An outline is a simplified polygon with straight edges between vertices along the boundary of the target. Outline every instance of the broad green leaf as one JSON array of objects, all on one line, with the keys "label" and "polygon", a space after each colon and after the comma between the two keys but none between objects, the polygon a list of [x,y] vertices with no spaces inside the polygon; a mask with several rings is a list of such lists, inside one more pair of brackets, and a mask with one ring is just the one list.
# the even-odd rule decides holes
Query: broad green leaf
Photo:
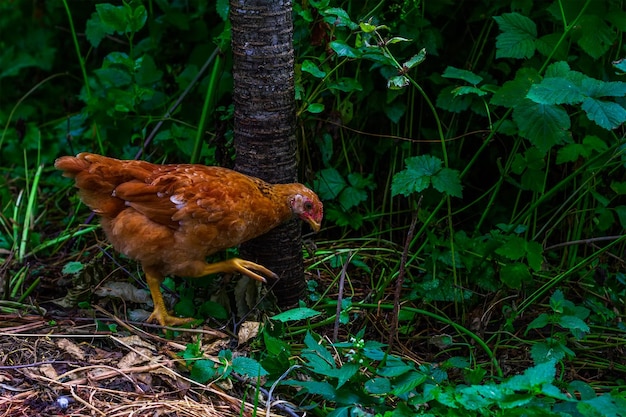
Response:
[{"label": "broad green leaf", "polygon": [[323,103],[313,103],[309,105],[306,110],[310,113],[314,114],[318,114],[324,111],[325,107]]},{"label": "broad green leaf", "polygon": [[436,174],[442,167],[442,161],[438,157],[431,155],[420,155],[418,156],[410,157],[405,160],[406,165],[408,169],[414,171],[417,175],[432,176]]},{"label": "broad green leaf", "polygon": [[102,23],[98,14],[94,12],[91,17],[86,23],[85,35],[90,44],[94,47],[98,47],[100,43],[105,37],[108,34],[114,33],[114,31],[106,25]]},{"label": "broad green leaf", "polygon": [[345,210],[347,210],[358,205],[360,203],[367,200],[368,195],[366,191],[362,189],[354,187],[347,187],[339,194],[338,200],[341,206]]},{"label": "broad green leaf", "polygon": [[388,394],[391,390],[391,382],[386,378],[376,377],[365,382],[364,387],[366,391],[373,395],[381,395]]},{"label": "broad green leaf", "polygon": [[214,362],[210,360],[200,359],[201,360],[194,361],[191,370],[191,379],[201,384],[205,384],[210,381],[216,377],[216,371]]},{"label": "broad green leaf", "polygon": [[509,259],[514,260],[518,260],[525,256],[526,252],[526,241],[522,238],[518,236],[511,236],[503,245],[496,249],[496,253]]},{"label": "broad green leaf", "polygon": [[547,152],[554,146],[569,141],[569,131],[571,124],[568,113],[561,106],[555,105],[547,105],[535,103],[530,100],[526,99],[513,110],[513,120],[518,124],[520,135],[528,140],[543,153]]},{"label": "broad green leaf", "polygon": [[454,88],[452,91],[453,94],[458,96],[461,95],[474,94],[480,97],[485,95],[489,93],[479,88],[471,86],[459,86],[461,87]]},{"label": "broad green leaf", "polygon": [[532,85],[527,95],[528,98],[537,103],[544,104],[572,104],[582,102],[585,98],[579,87],[569,80],[562,78],[545,78],[541,83]]},{"label": "broad green leaf", "polygon": [[401,376],[394,381],[392,393],[397,396],[401,396],[408,393],[418,386],[425,382],[427,380],[427,376],[424,374],[419,372],[413,371],[414,372],[407,373]]},{"label": "broad green leaf", "polygon": [[67,263],[63,266],[62,273],[65,274],[77,274],[81,272],[84,268],[84,264],[80,262],[75,261],[71,261]]},{"label": "broad green leaf", "polygon": [[224,22],[228,21],[229,11],[229,1],[227,0],[216,0],[216,9],[217,13]]},{"label": "broad green leaf", "polygon": [[406,363],[396,356],[388,356],[383,366],[379,367],[376,372],[378,375],[391,378],[400,376],[412,371],[416,368],[414,365]]},{"label": "broad green leaf", "polygon": [[125,34],[127,30],[127,13],[123,6],[117,6],[107,3],[96,4],[96,10],[102,23],[103,23],[108,30],[117,32],[119,34]]},{"label": "broad green leaf", "polygon": [[579,318],[575,316],[568,315],[564,315],[560,317],[558,323],[559,325],[571,331],[578,331],[584,333],[590,333],[590,328],[584,321]]},{"label": "broad green leaf", "polygon": [[[538,192],[542,192],[544,185],[545,173],[543,170],[530,168],[523,172],[521,179],[521,189],[528,190]],[[534,147],[530,149],[535,149]]]},{"label": "broad green leaf", "polygon": [[468,109],[472,102],[472,97],[468,96],[458,95],[453,92],[457,88],[453,86],[449,86],[442,89],[439,93],[436,103],[437,107],[452,112],[459,113]]},{"label": "broad green leaf", "polygon": [[481,76],[477,75],[470,71],[449,66],[443,71],[442,77],[446,78],[459,79],[467,82],[475,86],[479,84],[483,79]]},{"label": "broad green leaf", "polygon": [[324,20],[334,26],[341,27],[347,27],[351,30],[357,30],[359,27],[359,25],[352,21],[349,16],[347,12],[342,8],[334,7],[326,8],[327,6],[322,8],[318,8],[319,12],[325,16]]},{"label": "broad green leaf", "polygon": [[238,356],[233,358],[232,362],[233,370],[241,375],[253,378],[264,376],[269,373],[262,367],[260,363],[253,359],[248,357],[242,356]]},{"label": "broad green leaf", "polygon": [[538,317],[535,318],[532,322],[527,325],[527,330],[526,332],[531,329],[539,329],[544,327],[551,323],[550,317],[549,315],[545,313],[541,313]]},{"label": "broad green leaf", "polygon": [[425,60],[426,56],[426,50],[427,49],[423,48],[418,53],[402,64],[403,68],[408,69],[410,69],[420,64]]},{"label": "broad green leaf", "polygon": [[338,90],[344,92],[362,91],[362,87],[360,83],[354,78],[342,77],[335,81],[327,83],[328,88],[332,90]]},{"label": "broad green leaf", "polygon": [[307,319],[320,315],[321,313],[315,310],[308,308],[302,307],[285,311],[276,315],[271,317],[272,320],[277,320],[283,322],[295,321]]},{"label": "broad green leaf", "polygon": [[531,279],[531,275],[529,271],[527,266],[521,263],[514,263],[503,266],[500,270],[500,277],[501,281],[509,287],[515,289],[520,289],[523,282],[527,282]]},{"label": "broad green leaf", "polygon": [[543,248],[541,244],[537,242],[533,241],[527,241],[526,246],[527,260],[530,267],[535,271],[540,271],[542,267],[543,261]]},{"label": "broad green leaf", "polygon": [[327,400],[333,401],[336,397],[336,391],[334,387],[329,383],[324,381],[320,382],[316,381],[306,381],[290,380],[286,380],[280,384],[284,385],[300,387],[307,392],[314,395],[318,395]]},{"label": "broad green leaf", "polygon": [[535,49],[535,42],[537,35],[537,29],[535,23],[527,17],[517,13],[507,13],[493,17],[496,21],[502,33],[499,34],[496,39],[496,58],[530,58],[534,55]]},{"label": "broad green leaf", "polygon": [[317,78],[322,78],[326,76],[326,74],[324,71],[320,70],[316,64],[309,60],[304,60],[301,67],[301,70],[310,74]]},{"label": "broad green leaf", "polygon": [[561,346],[549,345],[544,342],[539,342],[532,345],[530,352],[531,357],[536,364],[552,361],[558,361],[563,359],[566,355],[564,350],[559,348]]},{"label": "broad green leaf", "polygon": [[512,108],[517,106],[523,102],[532,85],[541,82],[542,79],[535,69],[527,68],[521,68],[516,74],[514,80],[505,82],[501,88],[495,92],[491,100],[491,104]]},{"label": "broad green leaf", "polygon": [[611,181],[610,188],[618,195],[626,195],[626,182],[615,181]]},{"label": "broad green leaf", "polygon": [[331,200],[336,198],[347,185],[346,181],[340,173],[334,168],[327,168],[318,172],[315,184],[316,191],[318,192],[320,197],[324,200]]},{"label": "broad green leaf", "polygon": [[401,194],[408,197],[410,195],[416,192],[421,192],[430,185],[430,177],[426,176],[418,176],[414,171],[406,169],[395,174],[392,181],[392,195],[395,196]]},{"label": "broad green leaf", "polygon": [[589,55],[594,59],[598,59],[606,53],[616,39],[616,34],[605,22],[602,18],[594,14],[585,14],[577,21],[577,28],[582,34],[576,43]]},{"label": "broad green leaf", "polygon": [[[131,32],[137,32],[142,29],[146,22],[148,16],[146,8],[142,5],[139,5],[131,12],[127,14],[128,24],[127,29]],[[128,5],[128,9],[131,6],[126,3],[124,5]]]},{"label": "broad green leaf", "polygon": [[460,179],[460,175],[459,171],[448,168],[443,168],[435,175],[431,179],[432,184],[434,188],[438,191],[451,196],[455,197],[462,198],[462,187]]},{"label": "broad green leaf", "polygon": [[367,33],[371,33],[376,31],[376,26],[370,23],[366,22],[360,22],[359,25],[360,29],[364,32]]},{"label": "broad green leaf", "polygon": [[345,41],[336,40],[331,42],[330,42],[329,46],[337,55],[341,57],[354,58],[358,58],[361,54],[361,52],[349,46]]},{"label": "broad green leaf", "polygon": [[626,121],[626,109],[617,103],[608,101],[600,100],[589,97],[582,102],[582,108],[585,112],[588,118],[604,129],[610,130],[618,127]]},{"label": "broad green leaf", "polygon": [[202,303],[198,310],[201,315],[215,318],[221,320],[226,320],[229,316],[226,308],[222,305],[216,302],[208,300]]},{"label": "broad green leaf", "polygon": [[390,77],[387,83],[387,88],[391,89],[392,90],[398,90],[404,88],[410,84],[409,78],[403,75],[400,75],[396,76]]},{"label": "broad green leaf", "polygon": [[603,97],[622,97],[626,96],[626,82],[607,82],[594,79],[586,76],[581,83],[581,88],[583,93],[594,98]]}]

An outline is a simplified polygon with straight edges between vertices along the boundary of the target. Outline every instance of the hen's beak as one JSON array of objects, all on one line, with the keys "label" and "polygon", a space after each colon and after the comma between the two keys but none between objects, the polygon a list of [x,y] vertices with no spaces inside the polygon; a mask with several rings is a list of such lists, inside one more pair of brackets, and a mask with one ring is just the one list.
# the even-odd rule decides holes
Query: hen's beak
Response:
[{"label": "hen's beak", "polygon": [[321,223],[316,221],[312,218],[310,217],[308,217],[305,219],[315,233],[319,232],[319,231],[321,227]]}]

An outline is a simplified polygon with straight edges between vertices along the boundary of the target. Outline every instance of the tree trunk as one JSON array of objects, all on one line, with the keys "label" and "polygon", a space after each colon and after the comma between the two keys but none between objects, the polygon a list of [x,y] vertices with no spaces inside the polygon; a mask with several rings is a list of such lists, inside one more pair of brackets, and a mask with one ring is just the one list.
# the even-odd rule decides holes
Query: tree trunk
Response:
[{"label": "tree trunk", "polygon": [[[297,180],[295,122],[294,65],[292,9],[291,0],[230,0],[230,16],[232,27],[233,75],[234,82],[233,99],[235,107],[234,118],[234,140],[236,152],[235,169],[246,174],[258,177],[272,183],[284,183],[293,182]],[[242,256],[267,267],[280,276],[280,282],[273,288],[280,306],[287,307],[296,304],[305,287],[301,243],[301,224],[295,220],[278,227],[266,235],[241,245]]]}]

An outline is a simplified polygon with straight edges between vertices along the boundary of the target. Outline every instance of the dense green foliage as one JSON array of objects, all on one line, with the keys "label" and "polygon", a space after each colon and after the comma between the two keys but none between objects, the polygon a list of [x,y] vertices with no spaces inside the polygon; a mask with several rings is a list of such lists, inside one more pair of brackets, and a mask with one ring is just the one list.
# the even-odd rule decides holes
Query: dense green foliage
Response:
[{"label": "dense green foliage", "polygon": [[[268,320],[249,359],[223,351],[218,363],[196,359],[201,353],[191,344],[185,354],[193,378],[203,382],[229,377],[231,371],[252,377],[263,376],[266,386],[289,394],[316,415],[351,416],[480,416],[619,416],[626,407],[624,364],[626,293],[624,230],[626,223],[626,150],[625,13],[623,1],[607,0],[428,2],[417,1],[346,2],[324,0],[294,3],[296,83],[302,180],[311,185],[325,202],[325,226],[309,256],[309,269],[320,272],[325,285],[310,280],[304,307]],[[154,1],[97,4],[61,1],[0,3],[0,85],[3,99],[0,108],[0,268],[4,309],[29,308],[25,302],[43,279],[80,273],[97,251],[60,261],[60,267],[44,272],[68,239],[86,245],[95,227],[78,228],[87,211],[66,213],[78,203],[50,164],[59,155],[91,150],[123,158],[230,165],[232,160],[232,85],[227,1]],[[178,307],[223,320],[229,315],[214,301],[199,307],[186,283],[179,291],[184,302]],[[329,342],[323,335],[335,324],[343,336]],[[392,310],[398,313],[397,329],[390,318]]]}]

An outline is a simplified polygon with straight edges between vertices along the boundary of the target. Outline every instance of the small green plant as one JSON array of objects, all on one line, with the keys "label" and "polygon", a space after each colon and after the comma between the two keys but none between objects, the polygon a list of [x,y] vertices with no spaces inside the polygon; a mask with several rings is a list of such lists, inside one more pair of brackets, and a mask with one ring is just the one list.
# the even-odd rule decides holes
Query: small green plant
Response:
[{"label": "small green plant", "polygon": [[572,358],[576,353],[566,346],[567,342],[567,334],[557,329],[560,328],[566,330],[577,340],[581,340],[591,331],[585,321],[589,316],[590,310],[582,306],[577,306],[570,301],[565,299],[562,290],[556,290],[550,298],[549,302],[549,306],[552,311],[551,313],[542,313],[529,324],[525,333],[526,336],[532,329],[542,329],[547,328],[550,332],[550,336],[546,337],[544,341],[538,342],[533,345],[531,349],[531,355],[536,364],[552,361],[561,361],[566,358]]}]

